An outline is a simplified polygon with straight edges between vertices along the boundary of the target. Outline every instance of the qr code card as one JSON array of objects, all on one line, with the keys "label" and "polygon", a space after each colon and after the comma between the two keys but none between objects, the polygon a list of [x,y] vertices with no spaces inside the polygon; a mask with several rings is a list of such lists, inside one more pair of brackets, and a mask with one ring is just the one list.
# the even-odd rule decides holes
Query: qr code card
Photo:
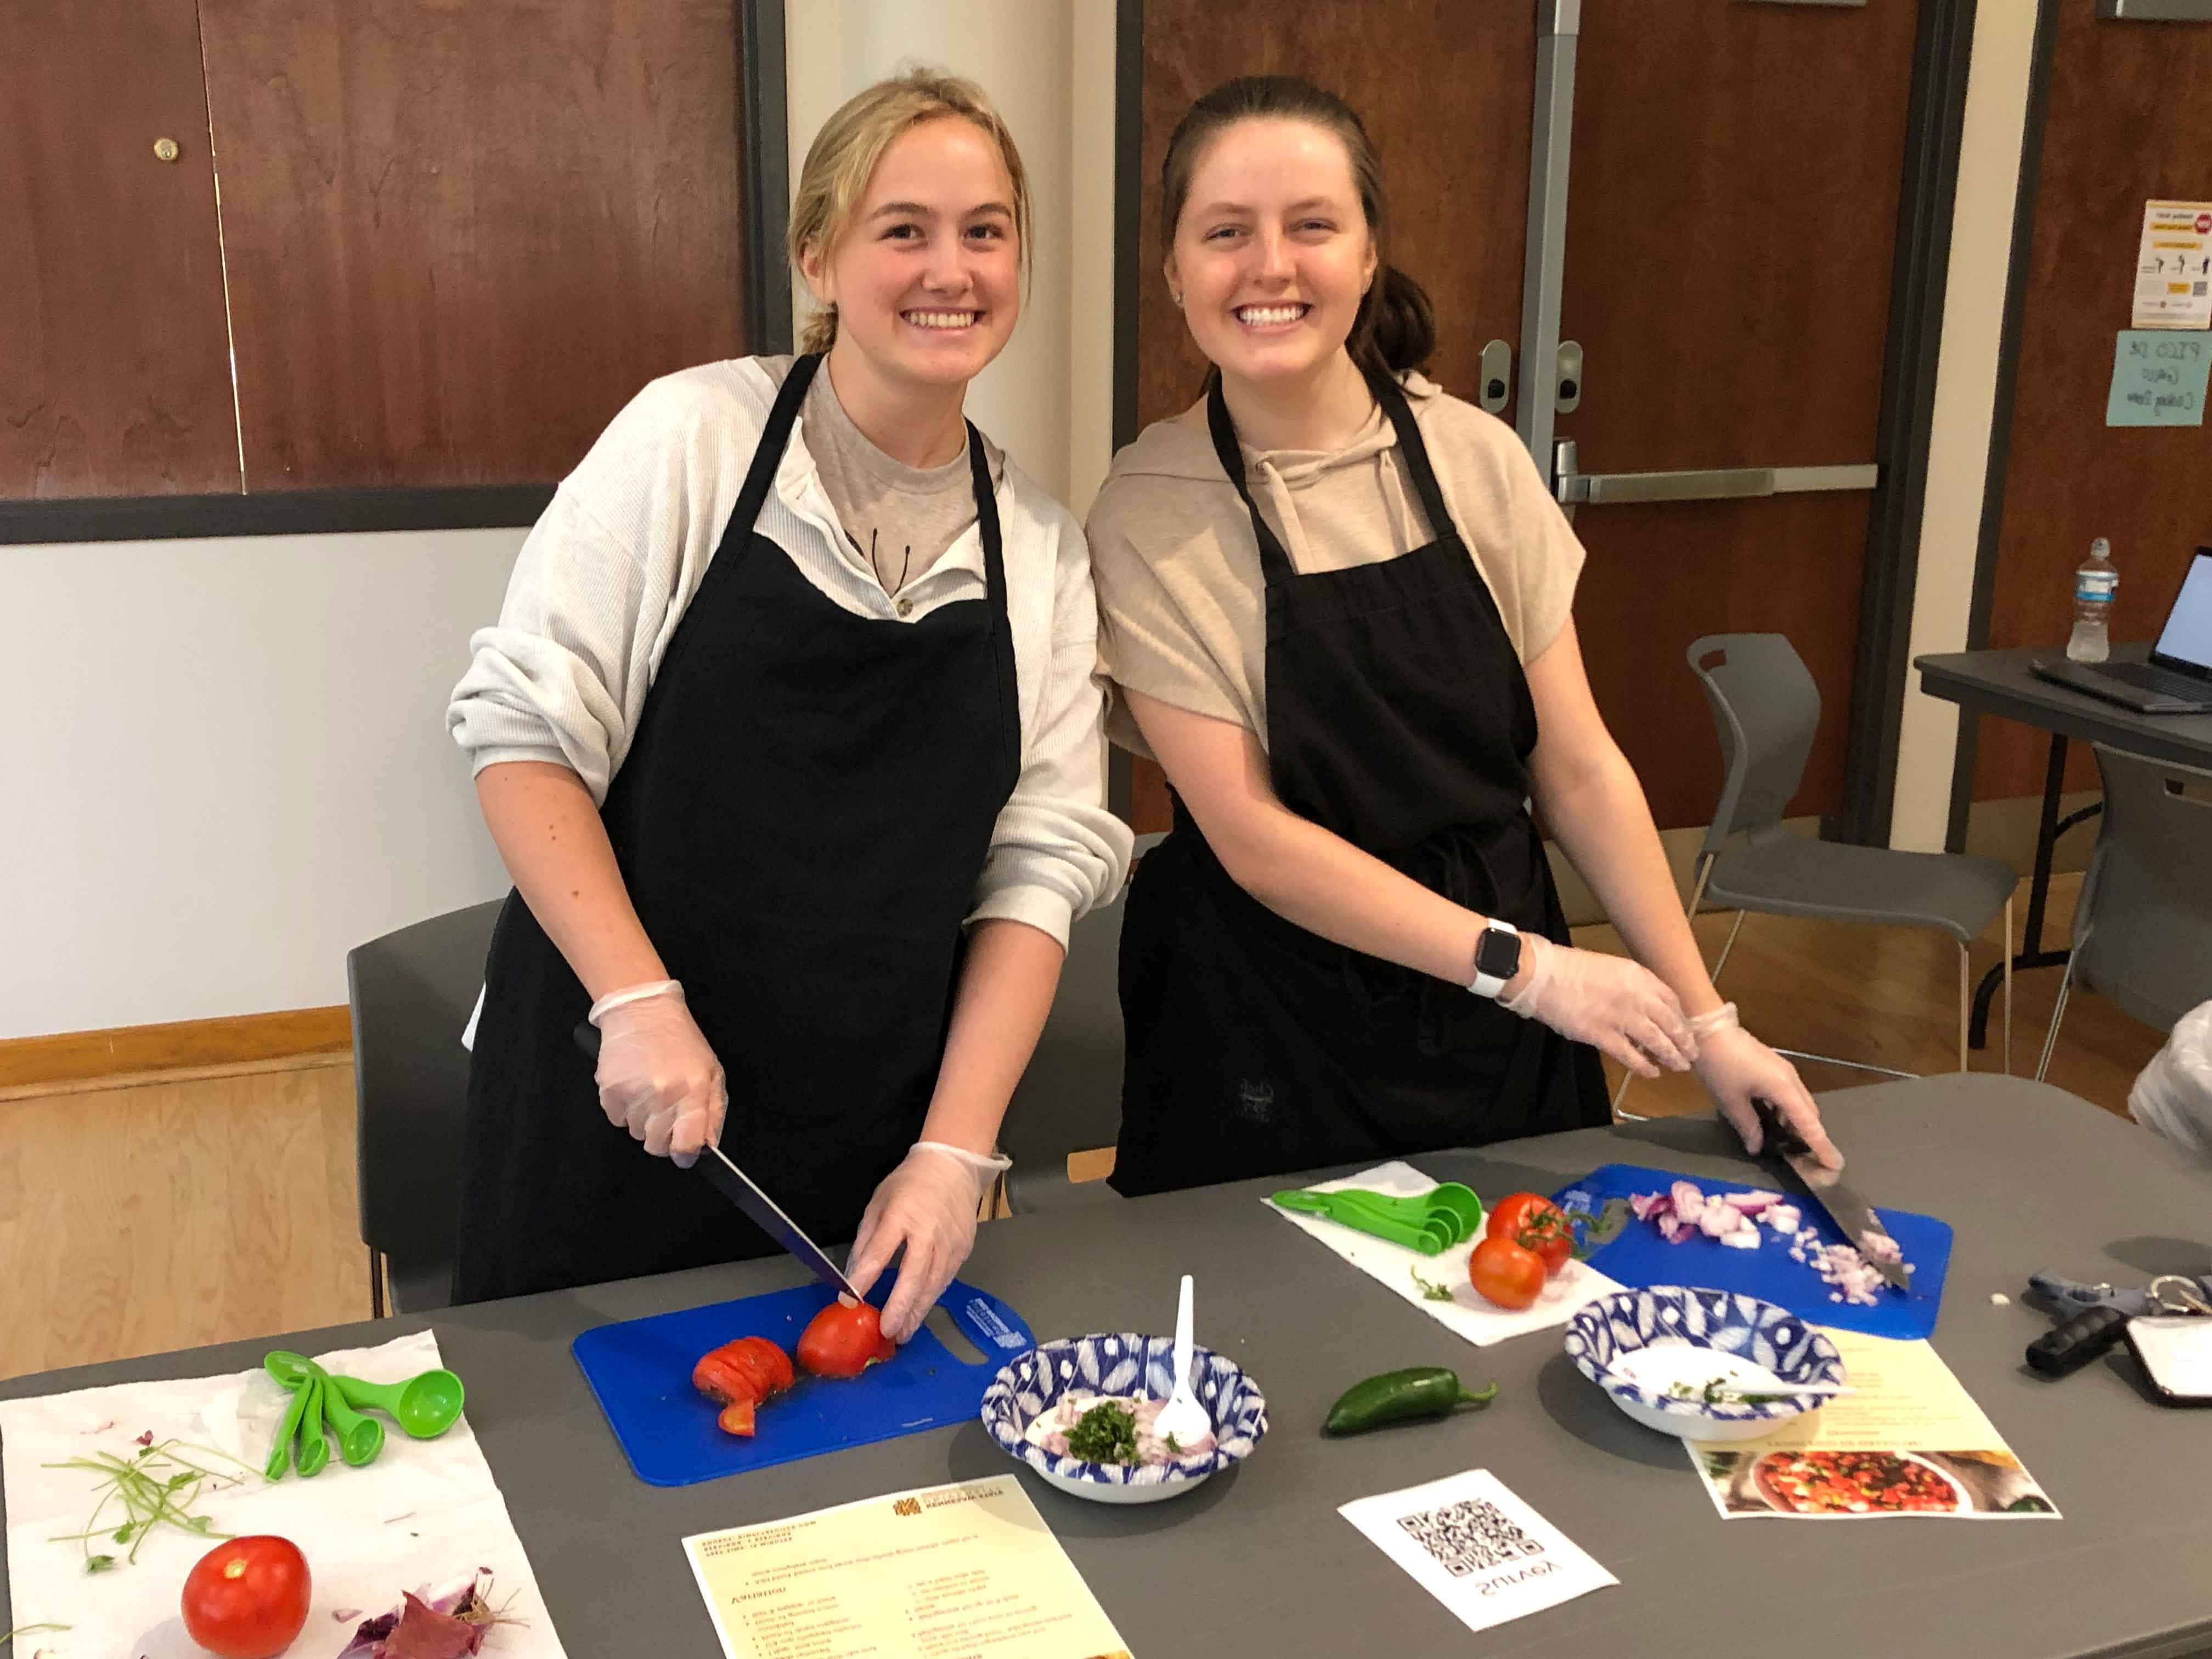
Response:
[{"label": "qr code card", "polygon": [[1486,1471],[1470,1471],[1413,1488],[1354,1501],[1340,1507],[1340,1513],[1472,1630],[1484,1630],[1619,1582]]}]

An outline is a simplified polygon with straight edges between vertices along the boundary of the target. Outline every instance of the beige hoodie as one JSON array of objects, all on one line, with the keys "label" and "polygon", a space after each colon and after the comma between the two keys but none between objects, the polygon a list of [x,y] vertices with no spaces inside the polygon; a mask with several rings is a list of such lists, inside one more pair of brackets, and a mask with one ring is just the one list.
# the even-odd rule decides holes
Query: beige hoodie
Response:
[{"label": "beige hoodie", "polygon": [[[1249,519],[1212,448],[1203,398],[1182,414],[1151,425],[1116,458],[1086,522],[1101,615],[1101,671],[1115,683],[1176,706],[1243,725],[1267,744],[1264,585]],[[1524,664],[1548,647],[1567,620],[1584,551],[1511,428],[1413,373],[1404,382],[1448,507]],[[1355,441],[1340,452],[1243,451],[1249,488],[1301,574],[1382,562],[1433,540],[1390,425],[1379,407]],[[1107,715],[1109,737],[1139,755],[1149,753],[1119,696]]]}]

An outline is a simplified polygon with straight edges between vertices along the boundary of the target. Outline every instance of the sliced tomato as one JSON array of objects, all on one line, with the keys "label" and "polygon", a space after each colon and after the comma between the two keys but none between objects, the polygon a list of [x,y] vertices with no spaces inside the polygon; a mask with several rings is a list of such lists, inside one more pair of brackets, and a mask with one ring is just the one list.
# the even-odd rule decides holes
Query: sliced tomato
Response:
[{"label": "sliced tomato", "polygon": [[229,1539],[203,1557],[189,1572],[183,1589],[180,1610],[186,1632],[199,1646],[223,1659],[269,1659],[289,1648],[306,1625],[312,1594],[311,1575],[304,1554],[289,1540],[270,1534]]},{"label": "sliced tomato", "polygon": [[1519,1311],[1533,1305],[1541,1292],[1547,1275],[1544,1261],[1535,1253],[1506,1238],[1487,1237],[1476,1246],[1470,1257],[1470,1279],[1476,1291],[1499,1308]]},{"label": "sliced tomato", "polygon": [[[776,1343],[760,1336],[747,1336],[733,1340],[702,1356],[695,1366],[692,1378],[695,1388],[709,1399],[730,1407],[722,1415],[722,1426],[732,1433],[752,1434],[753,1409],[757,1404],[789,1388],[796,1378],[790,1358]],[[732,1427],[732,1415],[742,1406],[744,1427]]]},{"label": "sliced tomato", "polygon": [[881,1333],[879,1310],[866,1302],[850,1306],[835,1301],[817,1313],[801,1336],[796,1350],[799,1365],[811,1373],[827,1377],[847,1378],[859,1375],[868,1364],[890,1359],[896,1354],[896,1345]]},{"label": "sliced tomato", "polygon": [[738,1436],[752,1437],[756,1431],[755,1402],[750,1398],[734,1400],[718,1414],[717,1424],[723,1431]]}]

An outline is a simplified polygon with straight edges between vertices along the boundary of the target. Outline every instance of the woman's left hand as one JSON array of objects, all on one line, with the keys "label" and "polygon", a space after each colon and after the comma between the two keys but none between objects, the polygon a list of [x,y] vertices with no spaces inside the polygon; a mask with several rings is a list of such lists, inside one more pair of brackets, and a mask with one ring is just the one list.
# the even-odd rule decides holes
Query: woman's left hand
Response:
[{"label": "woman's left hand", "polygon": [[1762,1149],[1763,1135],[1752,1101],[1762,1097],[1772,1103],[1784,1121],[1798,1133],[1823,1166],[1841,1170],[1844,1158],[1827,1136],[1816,1105],[1792,1063],[1733,1022],[1699,1034],[1699,1049],[1692,1067],[1724,1118],[1734,1127],[1748,1151],[1755,1154]]},{"label": "woman's left hand", "polygon": [[914,1335],[972,1249],[982,1195],[1005,1163],[941,1143],[924,1141],[913,1147],[902,1163],[878,1185],[866,1211],[848,1259],[847,1278],[863,1297],[902,1249],[896,1285],[884,1309],[880,1328],[894,1340],[903,1344]]}]

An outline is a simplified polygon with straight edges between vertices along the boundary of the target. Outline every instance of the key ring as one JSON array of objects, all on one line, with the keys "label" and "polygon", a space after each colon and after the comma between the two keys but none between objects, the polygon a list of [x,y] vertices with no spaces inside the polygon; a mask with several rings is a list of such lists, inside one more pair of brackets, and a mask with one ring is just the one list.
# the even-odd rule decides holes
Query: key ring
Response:
[{"label": "key ring", "polygon": [[2156,1310],[2169,1315],[2212,1316],[2212,1307],[2198,1291],[2195,1282],[2185,1275],[2165,1274],[2154,1278],[2147,1287],[2147,1293]]}]

